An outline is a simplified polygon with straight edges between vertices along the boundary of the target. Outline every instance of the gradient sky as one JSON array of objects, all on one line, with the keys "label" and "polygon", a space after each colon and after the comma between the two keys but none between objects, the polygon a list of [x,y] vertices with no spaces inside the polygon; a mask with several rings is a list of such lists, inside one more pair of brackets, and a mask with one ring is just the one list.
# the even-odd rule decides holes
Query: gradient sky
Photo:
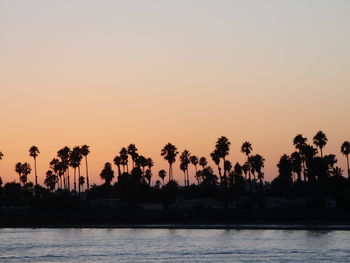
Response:
[{"label": "gradient sky", "polygon": [[[168,166],[160,156],[160,149],[168,142],[173,142],[181,152],[186,146],[193,154],[209,157],[218,136],[226,135],[233,146],[229,159],[234,162],[245,160],[239,149],[244,140],[252,142],[254,152],[262,154],[266,159],[265,177],[270,180],[277,175],[276,164],[281,154],[293,152],[292,138],[299,132],[311,139],[318,130],[323,130],[330,140],[324,151],[337,154],[340,166],[345,170],[345,160],[338,149],[344,140],[350,140],[350,15],[350,1],[321,0],[309,1],[259,1],[160,1],[35,1],[0,0],[0,100],[1,110],[0,149],[5,155],[0,164],[0,175],[5,182],[17,178],[13,168],[16,162],[32,161],[28,155],[30,145],[37,145],[41,152],[38,161],[39,178],[41,183],[50,161],[60,147],[87,144],[91,146],[90,167],[92,182],[101,183],[98,176],[106,160],[111,162],[122,146],[135,143],[143,155],[152,157],[156,162],[153,181],[157,179],[157,171]],[[175,177],[182,183],[182,175],[177,168]]]}]

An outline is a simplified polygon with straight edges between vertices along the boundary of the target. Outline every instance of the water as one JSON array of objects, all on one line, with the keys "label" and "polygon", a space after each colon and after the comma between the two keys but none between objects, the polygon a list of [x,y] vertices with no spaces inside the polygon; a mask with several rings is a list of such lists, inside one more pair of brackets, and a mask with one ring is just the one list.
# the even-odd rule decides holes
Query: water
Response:
[{"label": "water", "polygon": [[264,262],[348,262],[350,254],[350,231],[320,231],[288,230],[201,230],[141,229],[0,229],[0,262],[130,262]]}]

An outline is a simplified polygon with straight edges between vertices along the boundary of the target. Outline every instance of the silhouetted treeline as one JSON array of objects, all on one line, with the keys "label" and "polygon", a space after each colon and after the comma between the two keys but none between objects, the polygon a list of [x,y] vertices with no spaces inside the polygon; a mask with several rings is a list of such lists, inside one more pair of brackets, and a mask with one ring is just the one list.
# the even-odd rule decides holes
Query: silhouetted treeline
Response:
[{"label": "silhouetted treeline", "polygon": [[[104,184],[90,186],[88,170],[88,157],[90,150],[87,145],[70,148],[66,146],[57,151],[57,155],[51,161],[44,181],[46,188],[39,185],[37,181],[36,163],[40,152],[37,146],[32,146],[29,151],[29,155],[34,158],[34,184],[27,180],[32,171],[31,164],[18,162],[15,166],[15,171],[18,175],[18,182],[8,182],[4,186],[0,177],[0,206],[29,206],[35,208],[73,209],[87,203],[92,200],[103,199],[118,199],[123,201],[131,207],[137,206],[140,202],[154,202],[162,204],[166,207],[170,204],[176,202],[177,198],[204,198],[208,197],[223,201],[226,208],[229,201],[238,199],[243,196],[270,196],[290,198],[299,197],[318,199],[323,198],[330,198],[337,201],[337,206],[350,207],[350,177],[349,162],[350,144],[347,140],[341,145],[340,150],[347,160],[347,179],[343,175],[343,171],[337,165],[338,160],[334,154],[324,154],[324,149],[328,140],[324,132],[320,131],[313,137],[312,144],[300,134],[292,140],[296,150],[289,154],[283,154],[278,163],[278,176],[270,182],[265,181],[265,158],[257,153],[253,153],[253,148],[251,142],[244,142],[241,147],[241,152],[247,156],[244,163],[233,162],[228,159],[231,146],[229,139],[223,136],[217,139],[210,157],[215,167],[210,166],[206,157],[198,157],[185,149],[180,153],[175,145],[169,143],[164,146],[160,153],[168,164],[167,171],[162,169],[156,173],[152,170],[154,163],[152,158],[141,155],[134,143],[122,148],[113,159],[113,164],[107,161],[99,175]],[[173,166],[178,164],[182,172],[183,182],[179,182],[174,179]],[[0,160],[4,156],[0,151]],[[83,172],[81,167],[85,163]]]}]

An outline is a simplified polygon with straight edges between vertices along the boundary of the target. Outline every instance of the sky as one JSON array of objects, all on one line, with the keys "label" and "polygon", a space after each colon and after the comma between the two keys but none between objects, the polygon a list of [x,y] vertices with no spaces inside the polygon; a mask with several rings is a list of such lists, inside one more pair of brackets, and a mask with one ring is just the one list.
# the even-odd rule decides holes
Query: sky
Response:
[{"label": "sky", "polygon": [[[346,170],[345,158],[340,153],[340,143],[350,139],[350,15],[350,1],[333,0],[283,1],[274,0],[220,1],[191,0],[181,1],[138,1],[78,0],[70,1],[0,0],[0,150],[5,155],[0,164],[0,175],[5,182],[19,179],[13,169],[16,162],[33,162],[27,153],[31,145],[39,146],[38,169],[39,183],[43,182],[50,161],[63,146],[90,145],[91,151],[89,157],[90,181],[100,184],[99,174],[106,161],[110,162],[123,146],[134,142],[142,154],[155,160],[152,182],[156,181],[158,170],[167,168],[167,164],[160,155],[161,148],[168,142],[175,144],[180,152],[187,148],[193,155],[209,157],[219,136],[227,136],[231,142],[230,161],[243,163],[246,157],[239,151],[243,141],[251,141],[254,152],[265,156],[265,176],[270,182],[278,173],[276,164],[283,153],[289,154],[293,151],[292,138],[300,132],[311,141],[317,130],[325,131],[329,140],[324,152],[337,154],[339,166]],[[183,177],[176,162],[175,178],[183,183]],[[32,174],[28,179],[34,181]],[[193,176],[194,169],[189,167]]]}]

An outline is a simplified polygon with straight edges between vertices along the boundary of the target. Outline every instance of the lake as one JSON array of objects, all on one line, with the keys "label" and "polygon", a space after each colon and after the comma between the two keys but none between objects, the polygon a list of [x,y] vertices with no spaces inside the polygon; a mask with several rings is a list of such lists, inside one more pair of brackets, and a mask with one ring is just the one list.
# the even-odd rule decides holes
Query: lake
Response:
[{"label": "lake", "polygon": [[350,231],[273,230],[256,230],[174,229],[127,229],[97,228],[37,229],[0,229],[0,262],[131,262],[304,262],[344,262],[349,261],[350,253]]}]

